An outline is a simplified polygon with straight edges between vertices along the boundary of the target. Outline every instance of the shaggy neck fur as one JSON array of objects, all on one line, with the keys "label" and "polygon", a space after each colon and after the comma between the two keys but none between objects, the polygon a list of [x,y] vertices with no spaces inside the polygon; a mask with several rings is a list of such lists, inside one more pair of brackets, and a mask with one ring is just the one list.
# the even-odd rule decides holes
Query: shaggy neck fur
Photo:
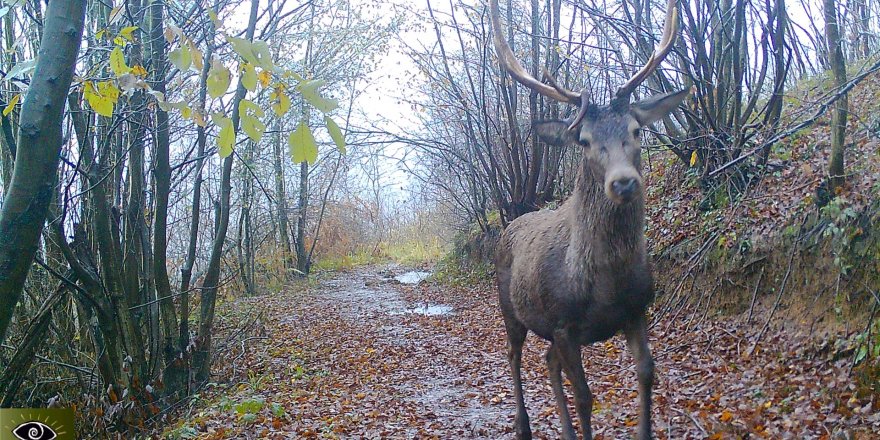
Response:
[{"label": "shaggy neck fur", "polygon": [[611,201],[604,192],[604,182],[600,175],[595,177],[586,157],[582,161],[576,181],[576,188],[568,202],[568,220],[570,227],[570,245],[567,252],[566,258],[571,275],[584,274],[595,274],[597,270],[608,268],[632,267],[644,263],[646,259],[644,232],[644,199],[642,193],[628,203],[618,205]]}]

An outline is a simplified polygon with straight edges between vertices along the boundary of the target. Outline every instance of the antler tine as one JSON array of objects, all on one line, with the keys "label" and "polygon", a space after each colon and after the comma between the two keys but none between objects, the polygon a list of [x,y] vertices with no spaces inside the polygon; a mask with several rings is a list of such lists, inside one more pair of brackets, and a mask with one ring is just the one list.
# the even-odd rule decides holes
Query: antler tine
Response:
[{"label": "antler tine", "polygon": [[676,7],[676,0],[667,0],[667,13],[665,21],[663,33],[660,44],[654,51],[646,64],[629,80],[624,85],[620,87],[616,93],[617,98],[628,98],[636,88],[640,84],[661,64],[673,47],[678,29],[678,13]]},{"label": "antler tine", "polygon": [[563,88],[551,78],[549,82],[553,85],[549,86],[534,78],[518,61],[503,36],[500,20],[500,16],[498,0],[490,0],[490,12],[493,30],[493,41],[502,67],[515,79],[520,83],[532,90],[551,99],[580,106],[581,100],[581,94]]}]

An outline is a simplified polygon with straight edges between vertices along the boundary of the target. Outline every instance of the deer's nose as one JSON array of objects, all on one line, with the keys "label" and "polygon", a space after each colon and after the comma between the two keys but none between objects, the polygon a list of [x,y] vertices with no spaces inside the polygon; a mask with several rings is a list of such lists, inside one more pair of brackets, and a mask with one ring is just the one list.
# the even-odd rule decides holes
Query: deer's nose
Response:
[{"label": "deer's nose", "polygon": [[638,181],[634,178],[622,178],[616,180],[612,182],[612,188],[613,192],[622,198],[626,198],[632,195],[636,190],[638,186]]}]

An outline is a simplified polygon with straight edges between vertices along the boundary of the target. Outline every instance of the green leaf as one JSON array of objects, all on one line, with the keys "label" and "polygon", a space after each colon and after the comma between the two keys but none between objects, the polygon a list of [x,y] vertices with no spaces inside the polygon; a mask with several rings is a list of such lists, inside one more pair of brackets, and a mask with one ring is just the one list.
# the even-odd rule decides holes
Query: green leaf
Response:
[{"label": "green leaf", "polygon": [[296,88],[307,102],[324,113],[328,113],[338,108],[338,102],[334,99],[326,99],[317,91],[327,83],[323,80],[308,80],[299,83]]},{"label": "green leaf", "polygon": [[231,72],[218,60],[213,60],[212,65],[207,78],[207,87],[209,95],[213,98],[217,98],[225,94],[229,87],[231,82]]},{"label": "green leaf", "polygon": [[258,78],[257,77],[256,70],[253,64],[248,63],[244,63],[241,65],[242,75],[241,80],[245,88],[249,91],[254,91],[256,90]]},{"label": "green leaf", "polygon": [[338,125],[329,117],[325,115],[324,120],[325,124],[332,139],[336,145],[338,149],[341,154],[346,154],[346,143],[342,132]]},{"label": "green leaf", "polygon": [[225,37],[232,47],[234,51],[242,57],[246,61],[251,64],[258,64],[253,49],[253,44],[246,39],[226,35]]},{"label": "green leaf", "polygon": [[258,117],[262,117],[265,116],[265,113],[261,107],[252,101],[247,99],[243,99],[239,104],[239,116],[244,117],[249,115],[252,113]]},{"label": "green leaf", "polygon": [[234,37],[226,35],[227,40],[233,48],[233,50],[243,58],[247,62],[253,65],[260,67],[265,70],[274,70],[274,64],[271,58],[271,53],[268,45],[265,41],[256,40],[252,42],[246,39]]},{"label": "green leaf", "polygon": [[181,71],[186,72],[192,66],[192,56],[189,47],[185,44],[181,44],[179,47],[171,51],[168,56],[173,65]]},{"label": "green leaf", "polygon": [[221,128],[217,138],[218,147],[218,153],[221,158],[226,158],[232,154],[235,141],[235,132],[233,128],[232,120],[219,113],[214,113],[212,116],[213,123]]},{"label": "green leaf", "polygon": [[121,48],[117,46],[111,52],[109,61],[111,70],[117,78],[131,71],[131,68],[127,65],[125,61],[124,54]]},{"label": "green leaf", "polygon": [[290,154],[295,163],[307,162],[312,165],[316,161],[318,152],[316,141],[304,119],[299,124],[296,130],[290,135],[288,139]]},{"label": "green leaf", "polygon": [[264,110],[251,101],[244,99],[239,104],[239,114],[242,130],[255,142],[259,142],[264,134],[266,127],[258,118],[265,116]]},{"label": "green leaf", "polygon": [[268,44],[264,41],[257,40],[253,42],[252,47],[257,62],[255,64],[265,70],[274,70],[274,64],[271,57],[271,53]]}]

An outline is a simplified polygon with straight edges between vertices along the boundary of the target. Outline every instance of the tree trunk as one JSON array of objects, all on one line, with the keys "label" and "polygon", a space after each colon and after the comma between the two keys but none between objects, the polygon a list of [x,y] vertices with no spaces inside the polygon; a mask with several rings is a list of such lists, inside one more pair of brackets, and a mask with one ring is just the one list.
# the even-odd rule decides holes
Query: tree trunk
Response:
[{"label": "tree trunk", "polygon": [[284,177],[283,162],[283,158],[281,146],[281,133],[282,124],[280,118],[276,124],[276,132],[273,138],[273,158],[275,187],[276,209],[276,214],[282,250],[282,256],[284,263],[285,277],[289,276],[289,272],[294,266],[289,233],[289,224]]},{"label": "tree trunk", "polygon": [[[164,352],[167,360],[171,359],[176,352],[186,347],[173,348],[176,333],[177,321],[167,269],[167,222],[171,172],[169,160],[169,136],[168,113],[156,105],[155,158],[154,176],[155,186],[155,206],[153,228],[153,273],[156,289],[156,294],[160,302],[164,343]],[[152,89],[164,94],[166,92],[165,79],[167,68],[165,46],[163,38],[164,8],[164,1],[153,0],[150,7],[150,26],[151,60],[153,71]]]},{"label": "tree trunk", "polygon": [[[836,102],[832,115],[831,154],[828,171],[832,193],[845,182],[844,174],[845,168],[844,162],[845,138],[848,111],[848,101],[845,93]],[[846,84],[846,71],[845,60],[842,52],[837,13],[834,0],[823,0],[825,24],[825,31],[828,59],[834,78],[835,87],[839,89]]]},{"label": "tree trunk", "polygon": [[[180,323],[178,335],[180,349],[185,351],[190,341],[189,318],[189,310],[190,286],[197,248],[200,217],[200,212],[202,177],[207,138],[205,128],[198,125],[197,130],[197,154],[195,178],[193,186],[192,213],[189,235],[189,240],[185,262],[181,270],[180,305]],[[211,63],[205,61],[201,73],[197,110],[205,114],[205,107],[207,95],[207,79]],[[212,40],[215,34],[213,23],[209,21],[206,40],[207,46],[204,56],[204,60],[210,60],[213,50]]]},{"label": "tree trunk", "polygon": [[[215,306],[220,274],[220,265],[230,217],[231,176],[234,154],[224,158],[221,178],[220,213],[208,266],[202,286],[201,295],[200,321],[193,360],[196,382],[206,382],[210,377],[213,322],[215,314]],[[232,108],[232,120],[234,132],[238,134],[240,118],[237,110],[247,91],[239,78]],[[246,36],[247,40],[253,40],[257,18],[259,0],[252,0],[250,13]]]},{"label": "tree trunk", "polygon": [[20,127],[14,172],[0,214],[0,343],[3,342],[38,247],[40,236],[54,189],[62,140],[62,116],[82,37],[86,1],[78,0],[53,0],[47,7],[44,23],[45,28],[39,51],[37,65],[21,110]]}]

